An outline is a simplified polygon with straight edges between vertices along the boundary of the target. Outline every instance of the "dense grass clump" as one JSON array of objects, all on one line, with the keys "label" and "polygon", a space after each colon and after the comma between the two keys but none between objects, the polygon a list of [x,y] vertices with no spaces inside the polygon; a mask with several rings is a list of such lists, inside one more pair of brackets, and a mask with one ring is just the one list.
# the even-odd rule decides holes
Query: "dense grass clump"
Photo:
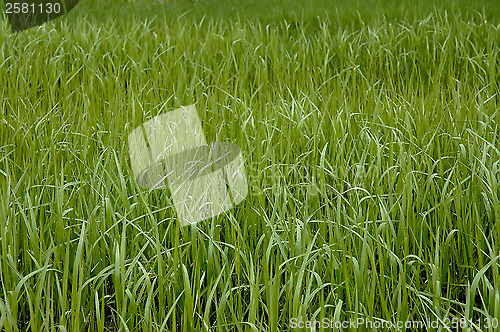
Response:
[{"label": "dense grass clump", "polygon": [[[414,321],[427,323],[427,330],[456,326],[477,331],[494,331],[500,317],[500,106],[500,27],[496,21],[494,2],[482,4],[483,11],[455,1],[446,8],[423,2],[396,6],[392,12],[376,2],[351,8],[346,4],[331,5],[319,15],[316,0],[289,7],[269,3],[261,13],[251,14],[254,2],[206,2],[163,4],[151,1],[132,4],[103,3],[100,9],[85,1],[65,18],[22,33],[10,35],[5,18],[0,28],[0,324],[7,331],[114,331],[118,330],[171,331],[277,331],[293,329],[292,321],[345,321],[361,319],[387,323]],[[128,157],[127,136],[133,128],[156,115],[195,102],[208,140],[238,143],[245,155],[250,191],[246,200],[226,215],[190,227],[180,228],[168,191],[141,191],[135,184]],[[271,16],[273,8],[284,11]],[[126,10],[137,15],[121,15]]]}]

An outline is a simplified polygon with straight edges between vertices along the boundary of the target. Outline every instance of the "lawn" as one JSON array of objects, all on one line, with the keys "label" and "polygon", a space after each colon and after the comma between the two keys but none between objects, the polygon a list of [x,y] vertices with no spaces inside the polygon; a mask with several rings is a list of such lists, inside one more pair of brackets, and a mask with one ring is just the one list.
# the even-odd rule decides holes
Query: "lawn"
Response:
[{"label": "lawn", "polygon": [[[11,331],[265,331],[448,330],[495,331],[500,324],[500,4],[496,1],[365,1],[275,0],[153,1],[83,0],[65,17],[14,35],[0,13],[0,330]],[[132,174],[127,138],[133,129],[157,115],[195,103],[207,140],[236,143],[244,155],[249,192],[245,200],[227,213],[185,228],[179,224],[169,190],[142,190]]]}]

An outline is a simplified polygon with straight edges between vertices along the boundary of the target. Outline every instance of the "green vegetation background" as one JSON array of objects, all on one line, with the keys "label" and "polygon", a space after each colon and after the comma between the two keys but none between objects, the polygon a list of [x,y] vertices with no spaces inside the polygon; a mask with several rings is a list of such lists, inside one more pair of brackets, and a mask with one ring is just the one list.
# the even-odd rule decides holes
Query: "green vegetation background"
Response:
[{"label": "green vegetation background", "polygon": [[[499,234],[500,202],[499,86],[500,78],[500,6],[497,1],[171,1],[95,1],[83,1],[65,18],[22,33],[12,34],[4,17],[0,29],[0,325],[7,331],[114,331],[118,330],[211,331],[288,331],[291,319],[344,321],[362,318],[374,321],[438,321],[441,326],[459,323],[472,330],[493,332],[500,316]],[[248,199],[227,214],[188,228],[180,228],[167,191],[140,191],[134,183],[128,158],[127,135],[139,124],[161,113],[195,102],[208,140],[237,142],[245,156],[250,188]]]}]

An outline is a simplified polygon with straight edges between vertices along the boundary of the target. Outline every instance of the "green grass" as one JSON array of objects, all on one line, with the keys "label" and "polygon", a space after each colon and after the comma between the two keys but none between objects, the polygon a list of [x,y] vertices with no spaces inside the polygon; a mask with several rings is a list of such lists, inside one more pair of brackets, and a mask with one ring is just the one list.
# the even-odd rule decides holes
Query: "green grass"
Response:
[{"label": "green grass", "polygon": [[[84,1],[66,18],[20,34],[11,34],[4,19],[0,31],[0,323],[6,331],[161,331],[288,331],[291,319],[344,321],[364,318],[373,321],[438,321],[469,320],[465,329],[488,332],[487,320],[500,319],[500,161],[499,97],[500,67],[498,3],[485,1],[472,5],[457,0],[446,5],[418,1],[385,8],[382,2],[332,4],[319,14],[318,0],[294,4],[290,2],[179,2],[162,6],[106,2],[100,8]],[[250,188],[248,199],[227,214],[191,227],[181,228],[167,191],[141,191],[135,184],[129,162],[127,136],[137,125],[161,113],[195,102],[208,140],[238,143],[244,153]]]}]

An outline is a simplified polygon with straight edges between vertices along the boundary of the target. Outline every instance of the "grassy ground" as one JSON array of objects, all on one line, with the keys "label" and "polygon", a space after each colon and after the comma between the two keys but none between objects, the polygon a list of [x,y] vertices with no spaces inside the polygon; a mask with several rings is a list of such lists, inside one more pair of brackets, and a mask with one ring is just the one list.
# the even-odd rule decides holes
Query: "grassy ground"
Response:
[{"label": "grassy ground", "polygon": [[[13,36],[3,19],[0,33],[0,323],[6,331],[113,331],[118,330],[209,331],[290,331],[299,322],[327,319],[335,322],[362,319],[378,322],[424,321],[429,331],[460,328],[492,332],[500,317],[500,186],[500,135],[499,122],[500,42],[499,7],[494,1],[436,3],[416,1],[389,5],[381,1],[330,4],[322,11],[318,0],[299,2],[225,1],[163,4],[156,2],[83,2],[65,18]],[[227,214],[185,229],[180,226],[167,191],[143,192],[135,184],[129,164],[127,136],[138,124],[159,114],[195,102],[208,140],[237,142],[245,155],[250,191],[246,200]]]}]

